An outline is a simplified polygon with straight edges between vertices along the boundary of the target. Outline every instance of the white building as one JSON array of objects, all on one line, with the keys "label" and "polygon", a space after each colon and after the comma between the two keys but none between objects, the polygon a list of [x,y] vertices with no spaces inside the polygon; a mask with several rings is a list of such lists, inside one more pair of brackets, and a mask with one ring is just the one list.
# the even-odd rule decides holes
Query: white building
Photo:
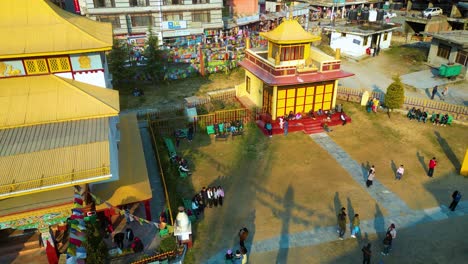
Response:
[{"label": "white building", "polygon": [[334,49],[340,48],[343,55],[344,54],[353,57],[360,57],[366,55],[366,51],[375,47],[380,47],[381,50],[389,48],[391,43],[392,32],[400,26],[398,26],[391,24],[369,23],[370,24],[356,25],[341,25],[333,27],[327,27],[323,29],[329,32],[330,40],[329,46]]},{"label": "white building", "polygon": [[130,41],[134,40],[141,43],[148,30],[151,27],[154,33],[164,39],[187,36],[198,35],[214,35],[212,30],[219,30],[223,28],[222,14],[223,0],[79,0],[80,4],[81,13],[95,20],[105,22],[111,22],[113,26],[113,30],[114,34],[128,37]]}]

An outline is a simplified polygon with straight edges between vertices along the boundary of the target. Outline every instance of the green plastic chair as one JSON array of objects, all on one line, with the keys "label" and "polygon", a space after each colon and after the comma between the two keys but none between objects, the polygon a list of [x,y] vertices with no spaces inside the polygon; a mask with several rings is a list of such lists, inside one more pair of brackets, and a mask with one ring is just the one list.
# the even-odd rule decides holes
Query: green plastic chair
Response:
[{"label": "green plastic chair", "polygon": [[210,125],[206,127],[207,131],[207,133],[208,135],[213,134],[215,134],[215,130],[213,125]]},{"label": "green plastic chair", "polygon": [[451,125],[453,120],[453,116],[449,115],[447,122],[447,125]]},{"label": "green plastic chair", "polygon": [[219,128],[219,132],[220,134],[225,132],[224,129],[224,123],[220,123],[218,126]]},{"label": "green plastic chair", "polygon": [[181,178],[185,178],[188,177],[188,173],[183,171],[179,168],[178,170],[179,174],[179,175]]},{"label": "green plastic chair", "polygon": [[434,122],[437,114],[434,112],[433,112],[430,118],[430,121],[433,122]]}]

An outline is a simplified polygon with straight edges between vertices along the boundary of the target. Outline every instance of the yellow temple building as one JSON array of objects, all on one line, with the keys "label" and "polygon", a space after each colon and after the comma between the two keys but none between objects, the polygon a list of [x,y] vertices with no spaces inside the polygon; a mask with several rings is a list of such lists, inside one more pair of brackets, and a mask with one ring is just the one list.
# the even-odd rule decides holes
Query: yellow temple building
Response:
[{"label": "yellow temple building", "polygon": [[62,223],[70,216],[73,205],[74,186],[78,185],[95,193],[99,198],[116,206],[143,201],[147,203],[152,198],[136,116],[119,117],[119,92],[110,88],[105,52],[111,50],[113,41],[111,24],[98,22],[64,11],[47,0],[24,0],[19,1],[0,1],[0,35],[4,37],[0,49],[0,229],[40,229],[47,230],[49,226]]},{"label": "yellow temple building", "polygon": [[320,37],[305,31],[297,20],[284,20],[278,27],[271,31],[260,34],[268,40],[268,48],[251,48],[247,47],[245,59],[239,63],[246,71],[245,82],[236,88],[236,96],[248,105],[262,109],[262,112],[268,114],[271,120],[275,120],[292,112],[305,114],[311,111],[329,110],[335,107],[338,83],[338,79],[348,77],[355,74],[342,71],[339,51],[335,59],[312,46],[314,42],[319,41]]}]

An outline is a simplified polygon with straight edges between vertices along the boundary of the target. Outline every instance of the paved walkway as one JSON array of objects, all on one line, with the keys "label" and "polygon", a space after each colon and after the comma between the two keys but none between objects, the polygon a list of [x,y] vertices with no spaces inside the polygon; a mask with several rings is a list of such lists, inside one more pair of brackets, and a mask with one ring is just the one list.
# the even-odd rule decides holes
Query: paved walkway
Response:
[{"label": "paved walkway", "polygon": [[[450,218],[468,215],[468,201],[464,201],[460,202],[455,212],[451,212],[446,205],[422,210],[411,210],[406,203],[376,180],[371,188],[366,188],[365,183],[365,179],[367,171],[354,160],[325,133],[309,135],[313,140],[332,155],[348,172],[356,182],[365,188],[374,199],[390,213],[387,217],[379,217],[369,220],[361,221],[361,233],[373,234],[385,232],[387,228],[391,223],[395,223],[398,229],[407,228],[419,224],[434,221],[438,221]],[[337,240],[336,225],[325,227],[319,227],[298,233],[286,234],[253,243],[250,250],[249,254],[256,253],[277,251],[283,248],[288,248],[312,246]],[[222,250],[205,262],[208,264],[223,263],[224,259],[225,250]],[[279,241],[285,241],[285,244],[279,244]]]}]

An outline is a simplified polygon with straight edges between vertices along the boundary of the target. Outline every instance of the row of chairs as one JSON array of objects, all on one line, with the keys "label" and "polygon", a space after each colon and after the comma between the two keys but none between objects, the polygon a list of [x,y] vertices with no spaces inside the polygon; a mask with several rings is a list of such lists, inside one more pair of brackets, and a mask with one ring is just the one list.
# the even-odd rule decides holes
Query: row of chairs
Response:
[{"label": "row of chairs", "polygon": [[[174,144],[171,138],[165,137],[163,139],[168,150],[169,154],[169,156],[172,162],[176,162],[176,160],[178,157]],[[182,170],[178,167],[178,171],[179,175],[181,178],[185,178],[189,176],[188,172],[186,172]]]}]

